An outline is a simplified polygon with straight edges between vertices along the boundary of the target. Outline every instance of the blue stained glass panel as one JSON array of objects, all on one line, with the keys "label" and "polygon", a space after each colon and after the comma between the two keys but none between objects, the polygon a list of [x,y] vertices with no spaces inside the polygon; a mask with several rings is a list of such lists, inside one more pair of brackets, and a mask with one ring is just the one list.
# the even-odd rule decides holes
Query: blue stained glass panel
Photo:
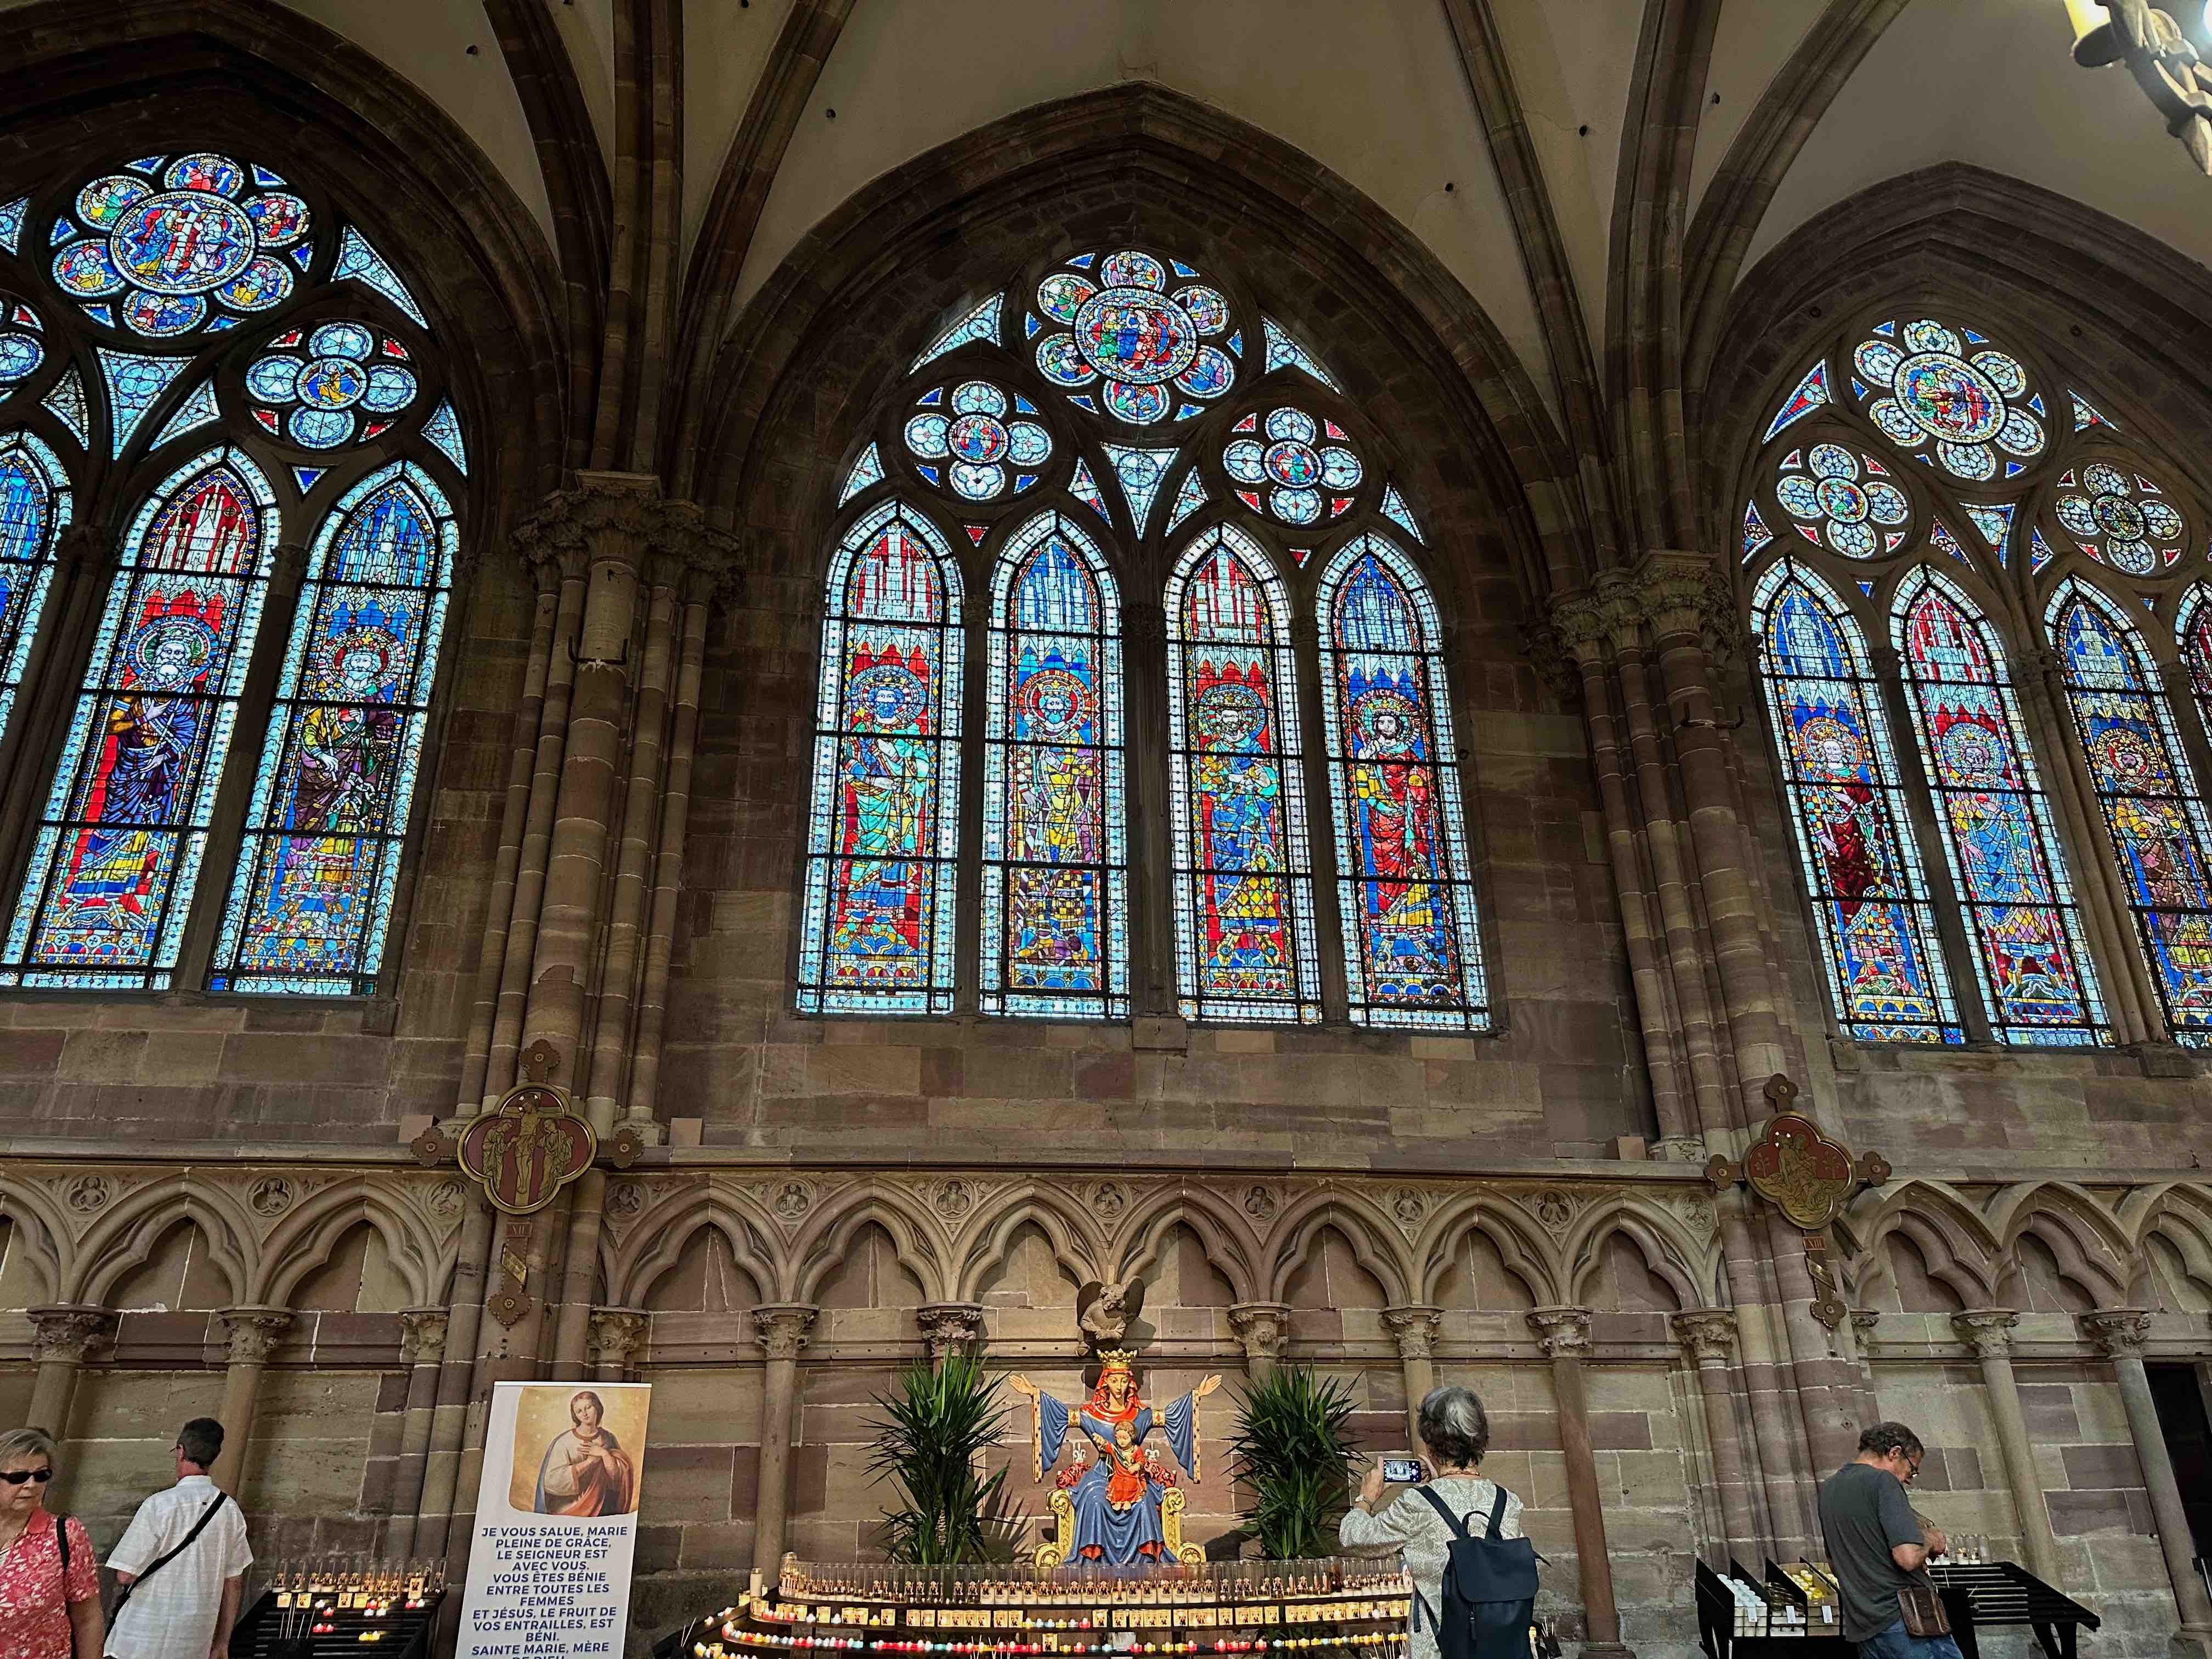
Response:
[{"label": "blue stained glass panel", "polygon": [[1924,566],[1909,574],[1893,602],[1892,629],[1923,766],[1933,793],[1950,867],[1976,949],[1975,969],[1995,1036],[2008,1044],[2109,1045],[2112,1038],[2078,906],[1997,635],[1960,588]]},{"label": "blue stained glass panel", "polygon": [[403,460],[378,470],[347,492],[325,517],[314,541],[245,823],[245,841],[223,909],[209,988],[310,995],[365,994],[374,991],[381,962],[451,586],[458,534],[446,496],[418,466]]},{"label": "blue stained glass panel", "polygon": [[71,367],[58,379],[41,404],[60,422],[82,447],[89,448],[89,417],[82,378],[76,368]]},{"label": "blue stained glass panel", "polygon": [[353,279],[364,283],[395,304],[416,325],[428,327],[427,320],[405,283],[356,227],[349,224],[342,228],[337,258],[331,272],[331,281]]},{"label": "blue stained glass panel", "polygon": [[999,344],[1000,318],[1005,295],[994,293],[945,330],[913,362],[910,371],[973,341],[980,340]]},{"label": "blue stained glass panel", "polygon": [[884,477],[884,470],[878,446],[872,442],[856,460],[849,472],[839,498],[839,506],[843,506],[856,495]]},{"label": "blue stained glass panel", "polygon": [[1328,565],[1316,593],[1327,759],[1334,817],[1349,1012],[1355,1024],[1460,1030],[1487,1028],[1487,997],[1463,823],[1462,792],[1437,616],[1425,583],[1401,550],[1377,535],[1349,543]]},{"label": "blue stained glass panel", "polygon": [[211,379],[203,382],[188,395],[156,435],[153,447],[156,448],[218,419],[219,412],[214,383]]},{"label": "blue stained glass panel", "polygon": [[1410,509],[1393,483],[1386,487],[1381,509],[1385,515],[1396,524],[1419,544],[1425,540]]},{"label": "blue stained glass panel", "polygon": [[461,474],[468,472],[467,451],[458,418],[450,401],[441,401],[422,428],[422,435],[439,449]]},{"label": "blue stained glass panel", "polygon": [[5,736],[52,581],[55,541],[72,517],[73,495],[66,472],[51,448],[33,434],[21,431],[0,441],[0,738]]},{"label": "blue stained glass panel", "polygon": [[1169,678],[1171,824],[1179,1006],[1185,1018],[1316,1024],[1321,1011],[1295,667],[1288,642],[1290,612],[1283,585],[1258,544],[1234,526],[1216,526],[1196,538],[1179,559],[1165,590]]},{"label": "blue stained glass panel", "polygon": [[1000,556],[993,579],[988,693],[992,725],[984,754],[980,1011],[987,1014],[1121,1018],[1128,1017],[1128,875],[1119,597],[1099,549],[1066,517],[1047,512],[1022,527]]},{"label": "blue stained glass panel", "polygon": [[24,196],[0,206],[0,244],[9,254],[18,254],[28,207],[28,198]]},{"label": "blue stained glass panel", "polygon": [[1817,362],[1778,410],[1760,440],[1763,446],[1791,424],[1830,401],[1826,359]]},{"label": "blue stained glass panel", "polygon": [[1285,367],[1298,368],[1332,389],[1338,389],[1337,384],[1315,357],[1271,318],[1262,318],[1262,325],[1265,349],[1264,373]]},{"label": "blue stained glass panel", "polygon": [[1753,622],[1761,653],[1760,672],[1802,874],[1815,917],[1829,992],[1844,1029],[1863,1041],[1959,1043],[1964,1040],[1923,866],[1912,834],[1893,747],[1863,635],[1845,605],[1818,576],[1785,559],[1765,574],[1753,597]]},{"label": "blue stained glass panel", "polygon": [[800,1012],[944,1014],[953,1007],[960,729],[962,664],[962,589],[957,562],[929,521],[895,499],[866,513],[843,538],[827,578],[797,1006]]},{"label": "blue stained glass panel", "polygon": [[218,447],[173,471],[139,512],[112,579],[0,963],[0,983],[47,988],[167,987],[176,962],[274,561],[279,525],[269,483],[242,452]]},{"label": "blue stained glass panel", "polygon": [[99,349],[95,351],[108,391],[112,429],[112,454],[119,458],[149,410],[174,380],[189,366],[189,359],[153,357]]},{"label": "blue stained glass panel", "polygon": [[1145,450],[1107,444],[1103,447],[1124,493],[1136,532],[1140,538],[1145,532],[1149,513],[1165,476],[1177,453],[1175,449]]},{"label": "blue stained glass panel", "polygon": [[1197,470],[1194,466],[1186,475],[1179,488],[1165,527],[1171,532],[1207,500],[1207,495]]},{"label": "blue stained glass panel", "polygon": [[2156,668],[2137,630],[2113,605],[2077,579],[2069,579],[2052,594],[2045,617],[2060,659],[2068,705],[2128,894],[2138,939],[2175,1040],[2194,1047],[2212,1046],[2212,869],[2207,868],[2212,829]]}]

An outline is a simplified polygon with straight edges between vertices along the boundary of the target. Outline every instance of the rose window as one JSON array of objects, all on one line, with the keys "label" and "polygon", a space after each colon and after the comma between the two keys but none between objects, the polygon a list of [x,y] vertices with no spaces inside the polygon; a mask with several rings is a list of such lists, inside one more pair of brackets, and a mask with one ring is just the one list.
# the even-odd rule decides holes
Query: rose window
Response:
[{"label": "rose window", "polygon": [[296,272],[312,263],[309,209],[278,174],[217,155],[200,152],[163,164],[163,157],[146,158],[84,185],[54,229],[60,246],[51,264],[54,281],[94,322],[156,338],[235,326],[243,316],[267,310],[291,295]]},{"label": "rose window", "polygon": [[2002,463],[2008,477],[2021,470],[2021,463],[2041,453],[2045,442],[2040,395],[2031,393],[2026,371],[2016,360],[1987,345],[1984,337],[1924,319],[1901,325],[1884,323],[1856,349],[1853,359],[1863,397],[1870,386],[1880,392],[1868,410],[1869,417],[1892,440],[1924,456],[1929,449],[1945,469],[1960,478],[1981,483],[1998,477],[2001,454],[2017,459]]},{"label": "rose window", "polygon": [[1784,457],[1775,487],[1776,501],[1795,521],[1801,534],[1848,557],[1864,559],[1893,550],[1905,540],[1911,507],[1904,492],[1889,481],[1881,464],[1834,442],[1821,442]]},{"label": "rose window", "polygon": [[43,323],[31,308],[20,303],[9,302],[0,305],[5,314],[5,322],[0,322],[0,393],[11,387],[34,373],[44,361],[45,350],[39,336],[43,332]]},{"label": "rose window", "polygon": [[1054,441],[1039,422],[1018,417],[1038,414],[1034,404],[987,381],[969,380],[950,390],[939,386],[922,396],[903,429],[905,445],[916,459],[915,470],[930,483],[970,501],[986,501],[1028,489],[1037,481],[1035,471],[1052,453]]},{"label": "rose window", "polygon": [[1350,446],[1349,435],[1332,422],[1319,421],[1298,409],[1283,406],[1267,414],[1263,426],[1257,414],[1245,416],[1232,429],[1236,434],[1223,451],[1223,467],[1237,486],[1237,495],[1255,512],[1265,509],[1286,525],[1306,526],[1341,515],[1352,506],[1352,494],[1364,476],[1361,462]]},{"label": "rose window", "polygon": [[325,323],[307,333],[295,328],[272,339],[269,354],[257,360],[246,373],[246,387],[254,404],[253,418],[267,430],[308,448],[328,449],[380,434],[415,399],[419,386],[406,350],[398,341],[356,321]]},{"label": "rose window", "polygon": [[2100,461],[2082,467],[2078,477],[2070,470],[2059,479],[2056,511],[2061,523],[2090,556],[2133,576],[2154,576],[2181,557],[2186,538],[2186,522],[2149,480],[2138,475],[2131,478],[2112,465]]},{"label": "rose window", "polygon": [[1135,426],[1189,418],[1233,384],[1240,337],[1231,333],[1231,307],[1220,290],[1194,279],[1200,274],[1191,267],[1129,249],[1103,256],[1082,255],[1041,280],[1026,331],[1037,338],[1034,360],[1047,380],[1069,392],[1076,404]]}]

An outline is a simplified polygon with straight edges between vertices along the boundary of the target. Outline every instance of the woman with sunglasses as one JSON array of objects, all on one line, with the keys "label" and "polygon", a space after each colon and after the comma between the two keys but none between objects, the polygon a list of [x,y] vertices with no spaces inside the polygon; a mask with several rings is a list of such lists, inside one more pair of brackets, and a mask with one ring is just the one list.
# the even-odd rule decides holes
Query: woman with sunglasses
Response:
[{"label": "woman with sunglasses", "polygon": [[[60,1522],[44,1507],[46,1487],[53,1478],[55,1443],[46,1431],[27,1426],[0,1436],[0,1659],[101,1659],[105,1632],[94,1549],[82,1523],[72,1516]],[[61,1525],[67,1527],[67,1566],[64,1567]]]}]

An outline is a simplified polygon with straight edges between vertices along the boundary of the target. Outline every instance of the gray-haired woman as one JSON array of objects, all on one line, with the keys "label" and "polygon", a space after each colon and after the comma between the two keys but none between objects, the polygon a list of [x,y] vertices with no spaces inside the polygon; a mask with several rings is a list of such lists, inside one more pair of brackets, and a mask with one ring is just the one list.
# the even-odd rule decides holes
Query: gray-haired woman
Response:
[{"label": "gray-haired woman", "polygon": [[[60,1523],[44,1506],[45,1490],[53,1476],[55,1442],[44,1430],[27,1426],[0,1436],[0,1659],[100,1659],[105,1635],[94,1548],[84,1528],[73,1516]],[[59,1527],[66,1524],[67,1567]]]},{"label": "gray-haired woman", "polygon": [[[1380,1461],[1369,1468],[1358,1497],[1340,1523],[1340,1543],[1347,1550],[1371,1553],[1388,1548],[1398,1550],[1425,1610],[1416,1605],[1409,1659],[1439,1659],[1433,1620],[1443,1607],[1442,1583],[1452,1534],[1433,1505],[1405,1493],[1378,1514],[1375,1510],[1385,1488]],[[1427,1455],[1428,1488],[1480,1535],[1498,1492],[1495,1484],[1475,1473],[1490,1442],[1487,1418],[1479,1397],[1465,1388],[1447,1385],[1431,1390],[1419,1404],[1419,1429]],[[1501,1522],[1501,1538],[1521,1538],[1521,1499],[1508,1493]]]}]

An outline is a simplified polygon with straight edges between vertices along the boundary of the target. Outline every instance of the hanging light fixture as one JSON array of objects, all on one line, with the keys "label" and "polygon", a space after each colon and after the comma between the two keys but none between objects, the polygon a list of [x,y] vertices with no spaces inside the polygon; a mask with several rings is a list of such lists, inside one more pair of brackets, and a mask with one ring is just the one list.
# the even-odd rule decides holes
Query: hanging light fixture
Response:
[{"label": "hanging light fixture", "polygon": [[[2064,0],[2075,35],[2073,55],[2076,64],[2093,69],[2123,62],[2202,172],[2212,176],[2212,67],[2200,53],[2198,42],[2168,13],[2140,0]],[[2209,0],[2197,23],[2197,38],[2212,45],[2212,0]]]}]

